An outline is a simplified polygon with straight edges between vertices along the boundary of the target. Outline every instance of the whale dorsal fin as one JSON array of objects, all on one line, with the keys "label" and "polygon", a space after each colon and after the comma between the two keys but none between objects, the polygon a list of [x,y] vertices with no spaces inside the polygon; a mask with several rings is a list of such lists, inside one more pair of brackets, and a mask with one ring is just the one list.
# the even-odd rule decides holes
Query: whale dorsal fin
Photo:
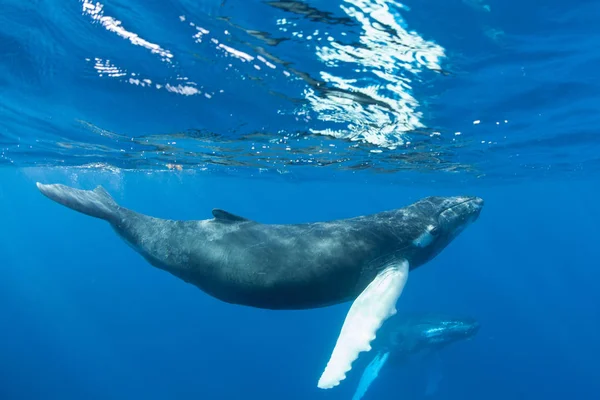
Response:
[{"label": "whale dorsal fin", "polygon": [[212,213],[215,219],[221,222],[246,222],[250,221],[250,220],[240,216],[233,214],[221,209],[214,209],[213,208]]}]

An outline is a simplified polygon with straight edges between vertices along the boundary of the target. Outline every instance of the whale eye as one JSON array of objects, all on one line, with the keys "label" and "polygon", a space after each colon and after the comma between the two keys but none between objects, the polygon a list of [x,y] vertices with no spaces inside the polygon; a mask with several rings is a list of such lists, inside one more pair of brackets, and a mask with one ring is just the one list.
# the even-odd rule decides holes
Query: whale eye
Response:
[{"label": "whale eye", "polygon": [[436,236],[438,235],[440,231],[438,227],[434,226],[431,226],[429,230],[429,232],[432,236]]},{"label": "whale eye", "polygon": [[420,247],[425,247],[431,244],[439,233],[439,229],[433,225],[428,225],[423,233],[413,241],[414,245]]}]

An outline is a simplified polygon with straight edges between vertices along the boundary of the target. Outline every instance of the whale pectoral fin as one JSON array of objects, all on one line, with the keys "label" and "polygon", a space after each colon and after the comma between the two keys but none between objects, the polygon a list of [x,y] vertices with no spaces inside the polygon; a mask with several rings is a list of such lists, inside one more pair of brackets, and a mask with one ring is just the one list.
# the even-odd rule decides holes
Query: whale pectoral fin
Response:
[{"label": "whale pectoral fin", "polygon": [[379,273],[375,278],[354,301],[346,317],[336,344],[329,361],[318,383],[318,387],[324,389],[331,388],[338,385],[346,377],[346,373],[351,370],[352,364],[358,357],[359,353],[371,349],[370,342],[375,339],[376,332],[388,318],[396,313],[395,305],[403,290],[408,278],[409,263],[404,260],[398,263],[389,266]]},{"label": "whale pectoral fin", "polygon": [[442,361],[438,353],[434,353],[432,356],[431,365],[428,366],[427,373],[427,381],[425,393],[425,396],[430,396],[434,395],[437,391],[440,383],[443,378],[443,374],[442,369],[443,368]]},{"label": "whale pectoral fin", "polygon": [[359,383],[352,399],[353,400],[360,400],[365,394],[370,386],[373,382],[378,376],[380,371],[386,362],[388,358],[390,353],[388,352],[383,353],[379,352],[369,364],[365,369],[360,379]]}]

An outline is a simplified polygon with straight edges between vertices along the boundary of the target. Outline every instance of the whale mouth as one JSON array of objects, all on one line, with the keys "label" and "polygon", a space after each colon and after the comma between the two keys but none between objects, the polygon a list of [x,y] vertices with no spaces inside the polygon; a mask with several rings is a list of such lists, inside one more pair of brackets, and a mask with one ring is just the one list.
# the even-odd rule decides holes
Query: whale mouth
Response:
[{"label": "whale mouth", "polygon": [[465,227],[478,219],[484,204],[483,198],[475,197],[465,197],[456,198],[456,202],[443,210],[438,217],[438,222],[443,223],[450,224],[455,226],[454,230],[456,234],[461,232]]},{"label": "whale mouth", "polygon": [[484,201],[481,197],[470,196],[468,197],[464,197],[459,201],[451,205],[443,210],[440,214],[441,215],[449,211],[457,211],[454,209],[461,208],[467,210],[472,211],[472,214],[476,214],[478,217],[484,205]]},{"label": "whale mouth", "polygon": [[482,198],[474,196],[466,196],[461,198],[463,199],[445,209],[447,210],[463,205],[468,203],[468,204],[480,209],[482,208],[484,204],[484,200]]},{"label": "whale mouth", "polygon": [[484,205],[484,201],[482,198],[476,197],[471,197],[464,203],[468,203],[468,205],[472,212],[471,219],[472,217],[472,221],[475,221],[479,216],[481,212]]}]

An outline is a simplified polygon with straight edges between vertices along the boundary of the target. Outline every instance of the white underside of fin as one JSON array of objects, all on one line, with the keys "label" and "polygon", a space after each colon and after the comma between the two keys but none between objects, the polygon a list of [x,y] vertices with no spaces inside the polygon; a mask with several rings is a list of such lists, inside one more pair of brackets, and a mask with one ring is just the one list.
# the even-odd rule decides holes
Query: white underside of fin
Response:
[{"label": "white underside of fin", "polygon": [[351,370],[352,364],[358,357],[360,352],[371,350],[370,342],[376,338],[376,332],[388,318],[396,313],[395,305],[403,290],[408,278],[409,266],[407,261],[403,260],[395,264],[389,266],[380,272],[375,278],[354,301],[346,317],[339,336],[329,361],[318,383],[318,388],[327,389],[337,386],[346,377],[346,373]]},{"label": "white underside of fin", "polygon": [[387,360],[389,355],[389,351],[385,353],[378,353],[365,369],[362,375],[357,388],[352,399],[353,400],[360,400],[365,394],[372,383],[378,376],[380,371]]}]

